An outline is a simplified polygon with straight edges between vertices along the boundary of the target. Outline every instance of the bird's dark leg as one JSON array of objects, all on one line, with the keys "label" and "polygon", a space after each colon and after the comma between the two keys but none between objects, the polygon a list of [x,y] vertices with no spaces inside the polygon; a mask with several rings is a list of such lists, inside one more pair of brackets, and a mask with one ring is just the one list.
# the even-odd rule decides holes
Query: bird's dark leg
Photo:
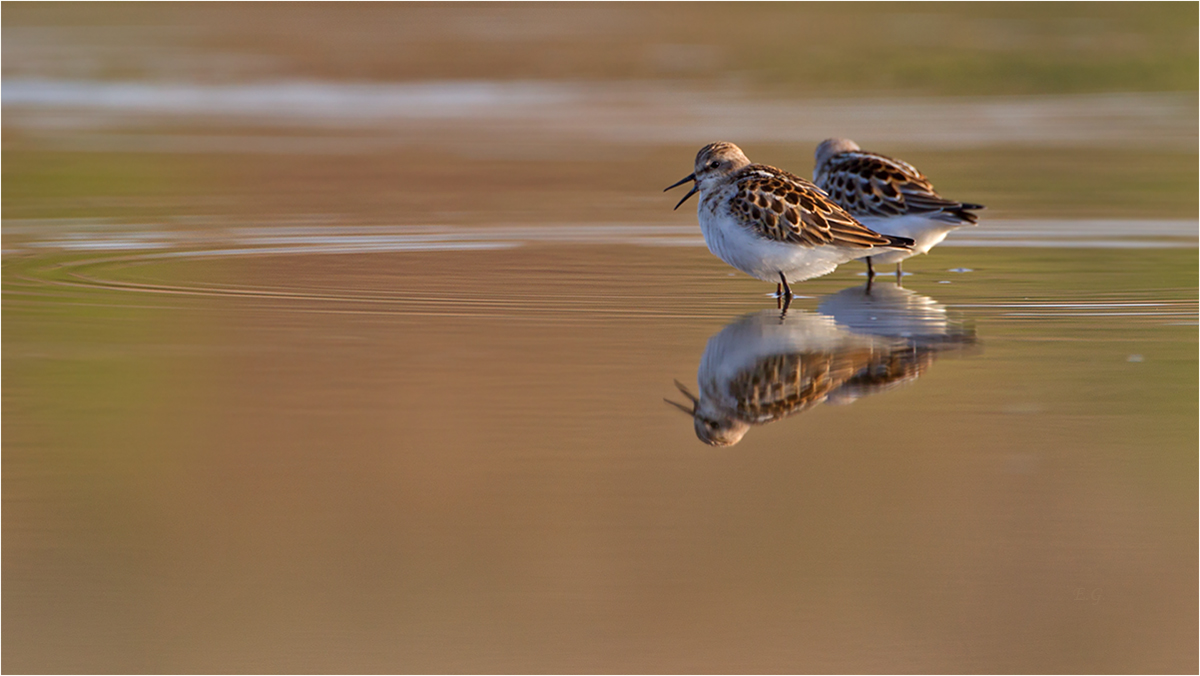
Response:
[{"label": "bird's dark leg", "polygon": [[781,318],[785,315],[793,297],[793,294],[782,271],[779,274],[781,282],[779,286],[782,290]]},{"label": "bird's dark leg", "polygon": [[902,269],[902,263],[898,262],[896,268],[896,272],[897,286],[902,285],[902,278],[903,274]]},{"label": "bird's dark leg", "polygon": [[868,280],[871,280],[875,275],[871,258],[869,255],[865,259],[867,266],[867,274]]}]

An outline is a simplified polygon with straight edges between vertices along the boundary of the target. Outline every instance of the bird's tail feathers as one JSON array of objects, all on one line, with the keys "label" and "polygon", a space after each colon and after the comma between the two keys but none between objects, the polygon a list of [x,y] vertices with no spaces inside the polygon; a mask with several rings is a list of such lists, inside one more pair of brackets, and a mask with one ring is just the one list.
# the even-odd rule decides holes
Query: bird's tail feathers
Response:
[{"label": "bird's tail feathers", "polygon": [[968,203],[963,203],[957,209],[951,210],[951,213],[962,221],[967,224],[976,225],[978,221],[979,215],[972,212],[985,209],[984,205]]},{"label": "bird's tail feathers", "polygon": [[980,216],[973,211],[980,210],[987,208],[983,205],[973,204],[960,204],[951,208],[946,208],[931,216],[933,219],[956,225],[976,225]]}]

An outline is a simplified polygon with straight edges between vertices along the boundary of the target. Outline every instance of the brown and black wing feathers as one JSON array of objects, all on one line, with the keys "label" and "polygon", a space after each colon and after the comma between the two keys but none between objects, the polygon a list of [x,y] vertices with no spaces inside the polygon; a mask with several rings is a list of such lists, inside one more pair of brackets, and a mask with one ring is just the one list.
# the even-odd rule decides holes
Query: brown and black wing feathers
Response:
[{"label": "brown and black wing feathers", "polygon": [[928,178],[907,162],[872,153],[862,152],[846,152],[834,156],[817,178],[818,184],[834,201],[856,216],[890,217],[911,214],[943,214],[971,223],[977,222],[977,215],[970,211],[985,208],[981,205],[962,203],[939,196]]},{"label": "brown and black wing feathers", "polygon": [[784,171],[764,165],[750,165],[741,171],[741,176],[736,179],[737,191],[731,203],[732,210],[743,224],[764,238],[776,241],[800,244],[812,247],[831,244],[837,246],[868,248],[879,246],[904,248],[912,244],[911,240],[879,234],[864,226],[810,182]]},{"label": "brown and black wing feathers", "polygon": [[739,419],[756,424],[769,422],[804,411],[824,401],[830,393],[852,378],[877,357],[871,348],[864,347],[847,351],[815,352],[771,355],[758,361],[755,365],[739,373],[730,383],[730,393],[737,402],[736,414]]}]

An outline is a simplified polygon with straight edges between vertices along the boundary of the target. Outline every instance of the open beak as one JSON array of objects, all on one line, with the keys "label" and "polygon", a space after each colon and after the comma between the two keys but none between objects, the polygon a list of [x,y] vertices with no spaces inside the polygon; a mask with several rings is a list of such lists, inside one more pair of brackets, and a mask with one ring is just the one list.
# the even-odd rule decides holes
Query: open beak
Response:
[{"label": "open beak", "polygon": [[687,390],[685,386],[676,379],[675,384],[682,394],[692,402],[692,407],[690,408],[682,404],[664,398],[665,402],[672,405],[691,416],[694,416],[698,403],[698,398]]},{"label": "open beak", "polygon": [[[668,191],[685,183],[688,181],[696,181],[695,173],[692,173],[679,181],[664,189],[664,192]],[[698,191],[698,184],[694,184],[689,192],[675,205],[674,210],[676,210],[693,195]]]},{"label": "open beak", "polygon": [[695,413],[694,409],[689,408],[683,404],[664,398],[664,402],[669,404],[677,408],[685,413],[690,417],[694,417]]}]

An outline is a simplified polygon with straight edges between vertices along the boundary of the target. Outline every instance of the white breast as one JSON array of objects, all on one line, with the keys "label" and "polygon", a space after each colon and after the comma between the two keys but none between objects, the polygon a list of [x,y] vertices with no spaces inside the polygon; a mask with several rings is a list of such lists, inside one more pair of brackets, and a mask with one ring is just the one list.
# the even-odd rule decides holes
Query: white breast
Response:
[{"label": "white breast", "polygon": [[788,282],[797,282],[830,273],[840,264],[866,254],[860,249],[848,249],[832,246],[811,247],[799,244],[780,242],[763,238],[741,224],[732,213],[726,197],[733,188],[718,188],[712,195],[704,195],[698,207],[698,218],[703,236],[710,251],[726,263],[751,276],[764,281],[778,282],[780,271],[787,277]]}]

